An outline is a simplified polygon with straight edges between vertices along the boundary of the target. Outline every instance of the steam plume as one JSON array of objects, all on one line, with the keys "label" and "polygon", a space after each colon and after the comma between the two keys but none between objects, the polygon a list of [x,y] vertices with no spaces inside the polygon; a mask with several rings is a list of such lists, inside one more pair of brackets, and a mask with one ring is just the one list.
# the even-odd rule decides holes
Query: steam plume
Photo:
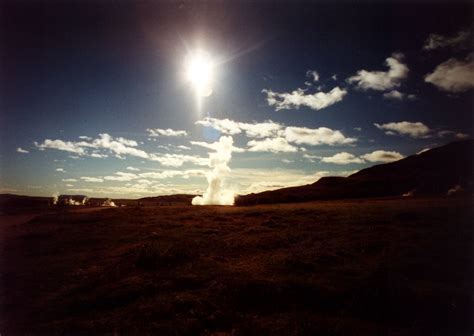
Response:
[{"label": "steam plume", "polygon": [[192,205],[234,205],[234,192],[231,190],[225,189],[223,185],[223,179],[226,174],[230,172],[230,169],[228,165],[231,159],[233,148],[233,138],[230,136],[222,136],[219,141],[212,144],[208,147],[215,150],[215,152],[209,154],[209,166],[214,169],[207,174],[208,186],[203,196],[197,196],[192,199]]}]

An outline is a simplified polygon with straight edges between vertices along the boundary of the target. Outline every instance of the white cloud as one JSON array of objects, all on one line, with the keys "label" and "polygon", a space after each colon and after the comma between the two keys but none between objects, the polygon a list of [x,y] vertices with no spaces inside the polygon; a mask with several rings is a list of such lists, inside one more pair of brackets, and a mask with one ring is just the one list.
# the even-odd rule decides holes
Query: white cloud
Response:
[{"label": "white cloud", "polygon": [[397,90],[393,90],[389,92],[383,94],[383,97],[387,99],[398,100],[402,100],[406,98],[412,100],[416,98],[416,95],[412,94],[408,94],[408,95]]},{"label": "white cloud", "polygon": [[84,149],[77,144],[77,143],[69,141],[58,140],[54,140],[46,139],[43,143],[39,144],[38,142],[34,142],[34,145],[41,150],[48,149],[53,149],[70,152],[82,155],[85,153]]},{"label": "white cloud", "polygon": [[137,179],[138,176],[136,174],[130,173],[120,172],[116,172],[115,175],[110,176],[106,176],[103,178],[104,180],[117,181],[130,181],[136,179]]},{"label": "white cloud", "polygon": [[345,152],[341,152],[329,157],[324,157],[323,156],[322,161],[328,163],[332,163],[341,165],[345,165],[353,163],[358,163],[356,164],[364,163],[364,160],[352,154]]},{"label": "white cloud", "polygon": [[287,141],[296,143],[297,144],[320,145],[333,145],[352,144],[358,140],[355,138],[351,138],[344,136],[340,131],[329,129],[331,128],[321,127],[316,129],[312,129],[304,127],[287,127],[283,132],[285,137]]},{"label": "white cloud", "polygon": [[275,153],[282,152],[297,152],[298,148],[288,143],[287,139],[280,137],[274,138],[268,138],[261,140],[252,140],[247,143],[249,147],[248,151],[253,152],[271,152]]},{"label": "white cloud", "polygon": [[104,180],[102,178],[90,177],[82,177],[80,178],[86,182],[102,183]]},{"label": "white cloud", "polygon": [[177,148],[185,150],[191,150],[191,147],[189,147],[184,145],[181,145],[177,146]]},{"label": "white cloud", "polygon": [[61,172],[65,173],[66,172],[64,168],[57,168],[55,169],[57,172]]},{"label": "white cloud", "polygon": [[109,156],[107,154],[103,154],[96,152],[94,152],[90,154],[91,157],[98,158],[105,158]]},{"label": "white cloud", "polygon": [[398,152],[394,151],[376,150],[376,151],[369,153],[360,156],[361,158],[370,162],[381,162],[386,163],[396,161],[404,158],[404,156]]},{"label": "white cloud", "polygon": [[[191,144],[213,150],[217,150],[217,149],[219,146],[219,142],[210,143],[198,141],[190,141]],[[232,147],[232,151],[237,152],[244,152],[245,150],[241,148],[233,146]]]},{"label": "white cloud", "polygon": [[262,122],[256,123],[258,122],[250,123],[238,122],[228,119],[222,119],[210,118],[208,117],[204,119],[196,122],[196,123],[207,127],[211,127],[219,131],[224,134],[231,135],[241,134],[239,133],[245,132],[246,136],[249,137],[261,138],[275,136],[277,133],[283,126],[270,120]]},{"label": "white cloud", "polygon": [[214,169],[207,174],[208,186],[206,190],[202,196],[197,196],[192,199],[192,205],[209,205],[213,204],[220,205],[234,205],[234,191],[226,187],[224,183],[224,177],[231,171],[228,165],[231,159],[234,146],[232,137],[228,136],[222,136],[218,142],[214,143],[213,147],[216,151],[209,154],[209,166]]},{"label": "white cloud", "polygon": [[138,168],[133,167],[130,166],[125,168],[128,170],[133,171],[140,171],[140,169]]},{"label": "white cloud", "polygon": [[317,162],[314,160],[318,159],[322,159],[322,157],[317,155],[305,154],[303,154],[303,158],[309,159],[307,160],[311,162]]},{"label": "white cloud", "polygon": [[62,179],[63,182],[77,182],[77,179],[71,178],[67,178],[69,179]]},{"label": "white cloud", "polygon": [[78,138],[82,140],[88,140],[89,141],[93,139],[92,137],[86,136],[79,136]]},{"label": "white cloud", "polygon": [[20,148],[22,147],[19,147],[15,150],[19,153],[21,153],[28,154],[29,152],[30,151]]},{"label": "white cloud", "polygon": [[454,36],[448,37],[436,34],[430,34],[425,43],[423,47],[424,50],[431,50],[449,47],[457,46],[465,42],[469,47],[469,42],[471,38],[471,31],[460,31]]},{"label": "white cloud", "polygon": [[452,58],[445,62],[438,65],[433,72],[426,75],[424,81],[435,85],[438,89],[453,93],[462,92],[474,88],[474,54],[472,54],[464,60],[459,60]]},{"label": "white cloud", "polygon": [[122,138],[115,139],[108,134],[104,133],[105,134],[99,134],[99,138],[93,140],[92,143],[82,143],[82,145],[87,146],[94,148],[100,148],[109,150],[113,153],[120,156],[123,155],[129,155],[144,158],[149,158],[149,155],[145,152],[134,147],[138,145],[135,141]]},{"label": "white cloud", "polygon": [[265,89],[261,91],[267,95],[266,99],[269,106],[275,106],[276,111],[284,109],[299,109],[300,106],[305,106],[315,110],[319,110],[332,105],[342,100],[347,93],[347,90],[336,87],[328,92],[319,92],[312,94],[306,94],[305,90],[299,89],[295,90],[290,93],[279,93]]},{"label": "white cloud", "polygon": [[385,131],[385,134],[390,135],[407,135],[414,138],[424,138],[429,137],[429,133],[431,132],[430,128],[424,124],[420,122],[411,122],[403,121],[401,122],[392,122],[381,125],[377,123],[373,124],[379,129]]},{"label": "white cloud", "polygon": [[[122,138],[115,139],[108,134],[104,133],[99,135],[99,137],[91,141],[87,141],[83,140],[78,142],[46,139],[42,144],[34,142],[35,146],[41,150],[48,149],[53,149],[70,152],[80,155],[88,155],[94,157],[105,157],[105,154],[98,153],[97,149],[100,149],[107,150],[119,157],[122,155],[129,155],[144,158],[149,158],[148,154],[142,150],[135,148],[138,144],[134,140],[130,140]],[[91,149],[96,149],[96,151],[89,153],[85,150],[90,148]]]},{"label": "white cloud", "polygon": [[149,131],[149,136],[153,137],[164,136],[173,137],[186,136],[187,134],[187,132],[183,130],[174,130],[169,128],[167,129],[162,129],[156,128],[158,129],[147,129],[148,133]]},{"label": "white cloud", "polygon": [[387,71],[375,71],[359,70],[357,74],[347,79],[348,83],[356,83],[357,87],[364,90],[370,89],[374,90],[383,91],[393,89],[400,86],[401,81],[407,77],[409,70],[407,66],[401,62],[403,58],[403,54],[399,53],[394,53],[392,56],[386,59],[386,64],[390,69]]},{"label": "white cloud", "polygon": [[306,73],[306,75],[307,77],[312,79],[314,82],[318,82],[319,80],[319,75],[317,71],[313,70],[308,70]]},{"label": "white cloud", "polygon": [[160,162],[163,166],[178,167],[182,166],[185,163],[191,163],[197,165],[205,166],[208,165],[208,159],[197,156],[178,154],[171,154],[167,153],[162,155],[156,154],[150,154],[150,160]]}]

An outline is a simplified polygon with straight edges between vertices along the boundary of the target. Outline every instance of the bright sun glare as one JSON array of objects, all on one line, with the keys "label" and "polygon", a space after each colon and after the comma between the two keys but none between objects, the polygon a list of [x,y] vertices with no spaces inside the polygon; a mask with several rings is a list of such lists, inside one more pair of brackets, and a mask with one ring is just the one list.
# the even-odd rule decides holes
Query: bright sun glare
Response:
[{"label": "bright sun glare", "polygon": [[209,97],[212,93],[213,67],[213,63],[210,57],[206,52],[202,51],[197,51],[188,55],[186,59],[186,80],[191,83],[195,91],[197,96],[202,97]]}]

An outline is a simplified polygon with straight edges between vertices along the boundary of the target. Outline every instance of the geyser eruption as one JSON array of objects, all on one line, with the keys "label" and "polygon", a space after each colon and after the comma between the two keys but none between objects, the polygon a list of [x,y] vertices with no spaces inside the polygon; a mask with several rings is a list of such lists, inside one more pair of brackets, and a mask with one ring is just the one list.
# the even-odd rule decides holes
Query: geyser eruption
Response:
[{"label": "geyser eruption", "polygon": [[208,186],[203,196],[197,196],[192,199],[192,205],[234,205],[234,192],[231,190],[225,189],[223,185],[223,179],[226,174],[230,172],[230,169],[228,165],[231,159],[233,148],[233,138],[230,136],[223,136],[217,141],[208,147],[215,150],[215,152],[209,154],[209,166],[214,169],[207,174]]},{"label": "geyser eruption", "polygon": [[59,193],[56,192],[52,195],[53,199],[53,205],[56,205],[58,203]]}]

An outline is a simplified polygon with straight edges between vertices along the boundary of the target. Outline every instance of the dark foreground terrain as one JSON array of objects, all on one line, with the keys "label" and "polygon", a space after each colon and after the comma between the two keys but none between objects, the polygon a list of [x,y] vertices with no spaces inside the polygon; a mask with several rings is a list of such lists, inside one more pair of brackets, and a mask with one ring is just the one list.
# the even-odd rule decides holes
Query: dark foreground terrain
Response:
[{"label": "dark foreground terrain", "polygon": [[472,335],[472,268],[473,260],[472,197],[441,198],[405,198],[337,201],[246,207],[194,207],[188,206],[130,207],[107,209],[58,210],[38,215],[5,215],[1,217],[1,291],[0,335],[90,335],[94,334],[125,335],[369,335]]}]

